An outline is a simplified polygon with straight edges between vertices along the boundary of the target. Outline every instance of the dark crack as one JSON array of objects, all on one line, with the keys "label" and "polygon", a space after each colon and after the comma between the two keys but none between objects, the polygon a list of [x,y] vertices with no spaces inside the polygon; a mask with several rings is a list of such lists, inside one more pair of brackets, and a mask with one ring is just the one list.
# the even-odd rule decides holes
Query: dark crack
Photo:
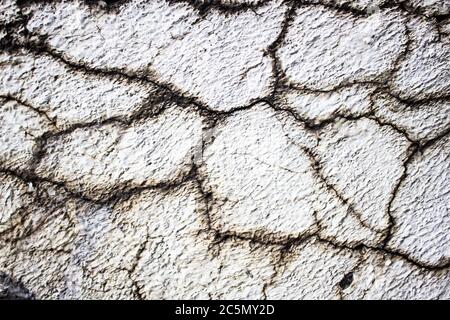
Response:
[{"label": "dark crack", "polygon": [[354,279],[353,272],[348,272],[350,273],[345,274],[342,279],[339,283],[339,287],[343,290],[347,289],[353,282]]},{"label": "dark crack", "polygon": [[24,106],[29,109],[36,113],[40,116],[46,119],[53,128],[57,127],[56,121],[49,116],[46,112],[40,109],[35,107],[19,98],[16,97],[12,95],[0,95],[0,99],[3,99],[7,101],[13,101],[19,104],[20,105]]},{"label": "dark crack", "polygon": [[[203,220],[205,225],[203,231],[208,232],[211,240],[210,244],[213,248],[218,246],[220,248],[221,244],[228,241],[241,242],[248,242],[257,245],[262,245],[270,247],[274,250],[279,251],[286,260],[288,256],[296,254],[295,248],[309,241],[314,240],[322,244],[327,245],[340,250],[349,250],[356,253],[361,253],[366,251],[388,255],[404,260],[418,268],[430,271],[442,270],[450,268],[450,262],[446,262],[438,265],[431,265],[417,260],[404,253],[386,248],[384,245],[376,246],[367,245],[363,243],[358,243],[351,245],[340,242],[332,238],[325,238],[320,235],[320,230],[313,232],[308,231],[297,235],[281,235],[262,229],[246,232],[223,231],[214,227],[212,223],[211,209],[214,197],[212,192],[204,190],[203,183],[203,179],[200,173],[193,174],[193,181],[196,182],[202,196],[203,204],[200,208],[200,212],[204,218]],[[386,231],[390,232],[391,225]]]}]

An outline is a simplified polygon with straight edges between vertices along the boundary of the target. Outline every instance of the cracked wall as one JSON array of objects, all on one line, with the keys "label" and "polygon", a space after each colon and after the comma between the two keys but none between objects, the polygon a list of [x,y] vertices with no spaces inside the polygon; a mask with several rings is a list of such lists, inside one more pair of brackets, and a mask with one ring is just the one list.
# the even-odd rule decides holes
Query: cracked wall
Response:
[{"label": "cracked wall", "polygon": [[450,299],[450,1],[380,0],[222,0],[26,1],[0,0],[0,298],[27,299],[211,299]]}]

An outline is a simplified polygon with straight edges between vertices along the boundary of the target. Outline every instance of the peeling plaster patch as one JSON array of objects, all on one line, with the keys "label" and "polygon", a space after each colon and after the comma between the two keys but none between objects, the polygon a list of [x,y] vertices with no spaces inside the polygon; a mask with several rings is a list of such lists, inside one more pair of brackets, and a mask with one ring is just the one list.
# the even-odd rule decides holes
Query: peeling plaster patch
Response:
[{"label": "peeling plaster patch", "polygon": [[282,69],[291,83],[297,87],[318,90],[330,90],[346,83],[377,81],[385,79],[386,74],[393,70],[397,59],[403,51],[407,40],[405,34],[404,17],[396,11],[385,11],[371,15],[366,18],[359,18],[346,13],[330,10],[323,6],[306,7],[298,8],[282,45],[278,51]]},{"label": "peeling plaster patch", "polygon": [[190,171],[195,148],[201,141],[202,124],[199,115],[192,111],[182,110],[173,107],[166,110],[156,118],[139,120],[128,127],[114,123],[103,126],[77,129],[67,134],[58,135],[48,141],[47,150],[37,168],[37,174],[62,182],[73,191],[82,193],[89,197],[98,199],[118,190],[152,186],[173,181]]},{"label": "peeling plaster patch", "polygon": [[0,263],[5,264],[16,273],[20,275],[20,281],[28,288],[32,288],[36,293],[36,299],[56,299],[64,297],[63,292],[67,290],[64,272],[64,268],[69,259],[69,254],[63,252],[59,253],[53,253],[50,251],[35,251],[31,250],[27,252],[13,251],[8,251],[3,248],[0,251],[1,254],[9,254],[14,255],[15,261],[1,261]]},{"label": "peeling plaster patch", "polygon": [[450,261],[450,192],[449,188],[450,184],[450,139],[448,135],[431,148],[426,149],[423,153],[417,154],[408,167],[407,175],[392,205],[392,212],[396,222],[393,236],[389,243],[390,248],[406,253],[418,260],[431,265],[444,265]]},{"label": "peeling plaster patch", "polygon": [[[208,233],[203,233],[204,223],[200,210],[201,195],[194,183],[189,183],[168,192],[146,191],[116,206],[108,223],[102,223],[105,227],[98,226],[107,233],[98,236],[99,230],[92,230],[96,243],[95,247],[84,260],[90,261],[94,269],[88,274],[92,274],[94,283],[100,281],[96,274],[104,274],[109,276],[99,288],[114,290],[123,286],[120,272],[126,270],[135,286],[135,294],[147,299],[162,299],[176,297],[182,299],[217,297],[235,297],[246,298],[253,297],[261,293],[265,278],[269,278],[273,272],[271,261],[264,248],[252,248],[228,243],[221,246],[217,254],[209,248]],[[85,246],[86,241],[80,241],[80,245]],[[127,247],[121,245],[126,239]],[[106,261],[106,264],[99,264],[98,261]]]}]

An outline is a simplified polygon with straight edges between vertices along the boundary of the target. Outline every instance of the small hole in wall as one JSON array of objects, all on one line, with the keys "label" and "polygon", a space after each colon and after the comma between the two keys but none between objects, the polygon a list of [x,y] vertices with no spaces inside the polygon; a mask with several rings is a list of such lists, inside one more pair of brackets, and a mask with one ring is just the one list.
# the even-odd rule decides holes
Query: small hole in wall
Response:
[{"label": "small hole in wall", "polygon": [[349,287],[352,283],[354,279],[353,272],[348,272],[350,273],[345,274],[341,281],[339,283],[339,287],[343,290],[344,290]]}]

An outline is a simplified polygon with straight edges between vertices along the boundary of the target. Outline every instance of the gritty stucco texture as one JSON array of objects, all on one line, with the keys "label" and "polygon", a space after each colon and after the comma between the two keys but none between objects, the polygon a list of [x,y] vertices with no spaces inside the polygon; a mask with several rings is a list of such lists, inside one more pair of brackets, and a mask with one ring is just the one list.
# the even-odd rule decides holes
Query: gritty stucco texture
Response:
[{"label": "gritty stucco texture", "polygon": [[309,0],[230,0],[26,1],[0,0],[0,298],[32,299],[450,299],[450,0]]}]

